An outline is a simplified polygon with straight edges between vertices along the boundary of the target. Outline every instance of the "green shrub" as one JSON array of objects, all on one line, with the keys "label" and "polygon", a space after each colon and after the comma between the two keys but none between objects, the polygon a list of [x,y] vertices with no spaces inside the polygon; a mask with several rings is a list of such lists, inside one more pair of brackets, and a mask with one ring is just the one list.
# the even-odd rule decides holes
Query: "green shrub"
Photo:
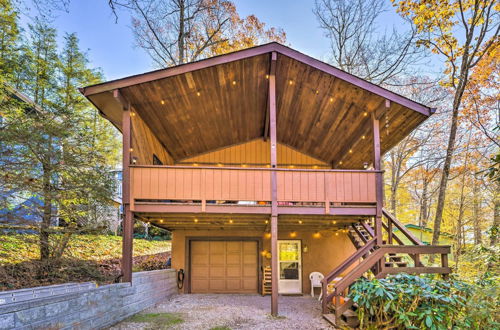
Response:
[{"label": "green shrub", "polygon": [[358,313],[361,329],[435,329],[470,328],[481,329],[489,327],[494,328],[499,327],[496,318],[498,302],[498,281],[492,280],[486,285],[472,285],[461,281],[453,280],[445,281],[432,276],[415,276],[404,274],[400,274],[377,280],[360,280],[351,287],[349,296],[358,306]]}]

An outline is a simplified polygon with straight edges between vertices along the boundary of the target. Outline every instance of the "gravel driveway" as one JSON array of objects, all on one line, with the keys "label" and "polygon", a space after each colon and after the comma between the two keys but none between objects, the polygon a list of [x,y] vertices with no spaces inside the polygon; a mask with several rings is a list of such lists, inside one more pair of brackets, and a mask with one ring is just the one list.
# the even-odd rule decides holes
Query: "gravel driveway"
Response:
[{"label": "gravel driveway", "polygon": [[[229,294],[185,294],[176,296],[142,312],[135,317],[124,321],[112,327],[111,329],[158,329],[162,328],[175,329],[272,329],[334,329],[322,317],[319,301],[309,296],[291,296],[279,297],[279,317],[271,317],[270,312],[270,296]],[[170,313],[168,314],[158,314],[169,316],[174,315],[178,321],[168,324],[157,322],[142,322],[150,315],[154,313]]]}]

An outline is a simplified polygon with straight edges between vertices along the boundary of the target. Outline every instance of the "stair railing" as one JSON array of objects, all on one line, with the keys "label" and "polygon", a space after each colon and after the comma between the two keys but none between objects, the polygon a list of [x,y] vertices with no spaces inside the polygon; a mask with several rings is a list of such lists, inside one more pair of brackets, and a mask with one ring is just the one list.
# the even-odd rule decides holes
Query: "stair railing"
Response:
[{"label": "stair railing", "polygon": [[358,250],[328,274],[325,277],[322,281],[323,296],[322,303],[322,308],[324,313],[327,313],[328,309],[327,302],[332,300],[333,294],[328,295],[328,285],[333,279],[337,277],[341,274],[366,254],[370,253],[370,252],[376,245],[376,239],[370,239],[363,247]]}]

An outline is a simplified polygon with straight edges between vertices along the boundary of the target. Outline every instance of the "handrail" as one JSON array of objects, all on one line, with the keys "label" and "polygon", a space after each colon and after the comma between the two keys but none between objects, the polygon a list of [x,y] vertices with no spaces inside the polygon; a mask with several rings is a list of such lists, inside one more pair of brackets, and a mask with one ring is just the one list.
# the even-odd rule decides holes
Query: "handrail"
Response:
[{"label": "handrail", "polygon": [[376,243],[376,239],[374,238],[366,243],[362,248],[358,250],[341,264],[328,274],[327,274],[321,282],[322,284],[323,295],[322,304],[322,309],[325,314],[327,310],[327,302],[332,299],[327,293],[327,288],[330,281],[336,277],[345,270],[356,261],[360,259],[362,256],[366,255],[369,251],[375,247]]},{"label": "handrail", "polygon": [[360,223],[367,232],[373,237],[375,237],[375,235],[373,229],[368,224],[363,221],[360,222]]},{"label": "handrail", "polygon": [[384,208],[382,208],[382,213],[410,240],[413,244],[418,245],[424,245],[418,238],[413,235],[402,223],[397,220],[395,216],[390,213]]},{"label": "handrail", "polygon": [[382,173],[385,171],[378,170],[344,169],[319,169],[297,168],[289,169],[291,168],[270,168],[254,167],[214,166],[192,166],[182,165],[178,166],[174,165],[130,165],[130,168],[156,168],[179,169],[204,169],[227,170],[249,170],[272,171],[302,172],[324,172],[328,173],[332,172],[361,173]]},{"label": "handrail", "polygon": [[364,273],[373,267],[377,262],[383,258],[386,253],[383,249],[378,249],[365,259],[338,282],[337,282],[335,286],[335,290],[331,294],[327,296],[327,300],[333,298],[333,296],[338,295],[342,292],[358,278]]},{"label": "handrail", "polygon": [[327,284],[345,270],[352,264],[359,259],[373,248],[375,247],[376,239],[372,239],[365,244],[362,248],[358,250],[352,255],[327,275],[326,275],[322,281]]}]

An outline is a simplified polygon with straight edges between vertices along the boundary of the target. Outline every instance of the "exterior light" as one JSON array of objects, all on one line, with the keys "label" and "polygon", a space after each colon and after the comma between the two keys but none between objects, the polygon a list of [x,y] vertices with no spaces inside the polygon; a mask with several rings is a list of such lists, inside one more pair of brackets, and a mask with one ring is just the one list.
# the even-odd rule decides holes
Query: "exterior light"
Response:
[{"label": "exterior light", "polygon": [[198,166],[198,164],[197,163],[193,163],[193,166]]},{"label": "exterior light", "polygon": [[352,152],[352,149],[349,149],[349,153],[352,154],[353,150]]},{"label": "exterior light", "polygon": [[132,164],[136,164],[137,163],[137,159],[138,158],[134,157],[132,159]]},{"label": "exterior light", "polygon": [[344,163],[341,161],[340,160],[339,165],[342,165]]},{"label": "exterior light", "polygon": [[160,219],[160,223],[163,223],[163,219]]},{"label": "exterior light", "polygon": [[340,234],[337,232],[335,232],[335,236],[338,236]]},{"label": "exterior light", "polygon": [[299,220],[298,223],[301,224],[303,223],[302,220]]},{"label": "exterior light", "polygon": [[294,231],[290,233],[290,237],[293,238],[295,238],[297,235],[298,234]]},{"label": "exterior light", "polygon": [[366,138],[364,134],[361,138],[364,140]]},{"label": "exterior light", "polygon": [[334,99],[332,98],[334,97],[330,97],[329,101],[331,102],[329,103],[332,103]]},{"label": "exterior light", "polygon": [[232,81],[232,85],[236,85],[237,82],[234,80]]},{"label": "exterior light", "polygon": [[195,223],[198,223],[198,219],[196,217],[194,220]]},{"label": "exterior light", "polygon": [[319,94],[319,90],[316,90],[315,93],[317,96]]},{"label": "exterior light", "polygon": [[318,231],[313,234],[313,238],[317,239],[321,237],[321,235]]},{"label": "exterior light", "polygon": [[368,168],[368,163],[366,162],[363,163],[363,168],[366,169]]},{"label": "exterior light", "polygon": [[269,75],[267,73],[265,77],[267,79],[269,79]]},{"label": "exterior light", "polygon": [[201,92],[198,91],[196,94],[198,97],[201,96]]},{"label": "exterior light", "polygon": [[220,163],[217,164],[218,167],[221,167],[224,166]]},{"label": "exterior light", "polygon": [[136,115],[135,112],[131,112],[131,114],[129,114],[133,117]]},{"label": "exterior light", "polygon": [[365,117],[369,114],[366,112],[367,111],[363,112],[363,116],[365,116]]},{"label": "exterior light", "polygon": [[265,224],[268,224],[270,222],[267,220],[265,220]]},{"label": "exterior light", "polygon": [[130,148],[129,151],[132,152],[133,152],[133,148]]},{"label": "exterior light", "polygon": [[338,222],[336,221],[332,221],[332,225],[333,223],[334,225]]},{"label": "exterior light", "polygon": [[262,256],[265,256],[267,253],[266,249],[265,251],[264,249],[261,253]]},{"label": "exterior light", "polygon": [[267,232],[266,234],[265,232],[265,238],[269,239],[270,237],[271,239],[271,233]]},{"label": "exterior light", "polygon": [[292,85],[293,84],[293,80],[289,80],[289,85]]},{"label": "exterior light", "polygon": [[233,224],[233,220],[231,218],[229,221],[230,224]]},{"label": "exterior light", "polygon": [[162,100],[159,102],[163,105],[166,103],[164,102],[166,101]]},{"label": "exterior light", "polygon": [[315,165],[314,164],[313,169],[318,169],[318,167],[319,166]]}]

